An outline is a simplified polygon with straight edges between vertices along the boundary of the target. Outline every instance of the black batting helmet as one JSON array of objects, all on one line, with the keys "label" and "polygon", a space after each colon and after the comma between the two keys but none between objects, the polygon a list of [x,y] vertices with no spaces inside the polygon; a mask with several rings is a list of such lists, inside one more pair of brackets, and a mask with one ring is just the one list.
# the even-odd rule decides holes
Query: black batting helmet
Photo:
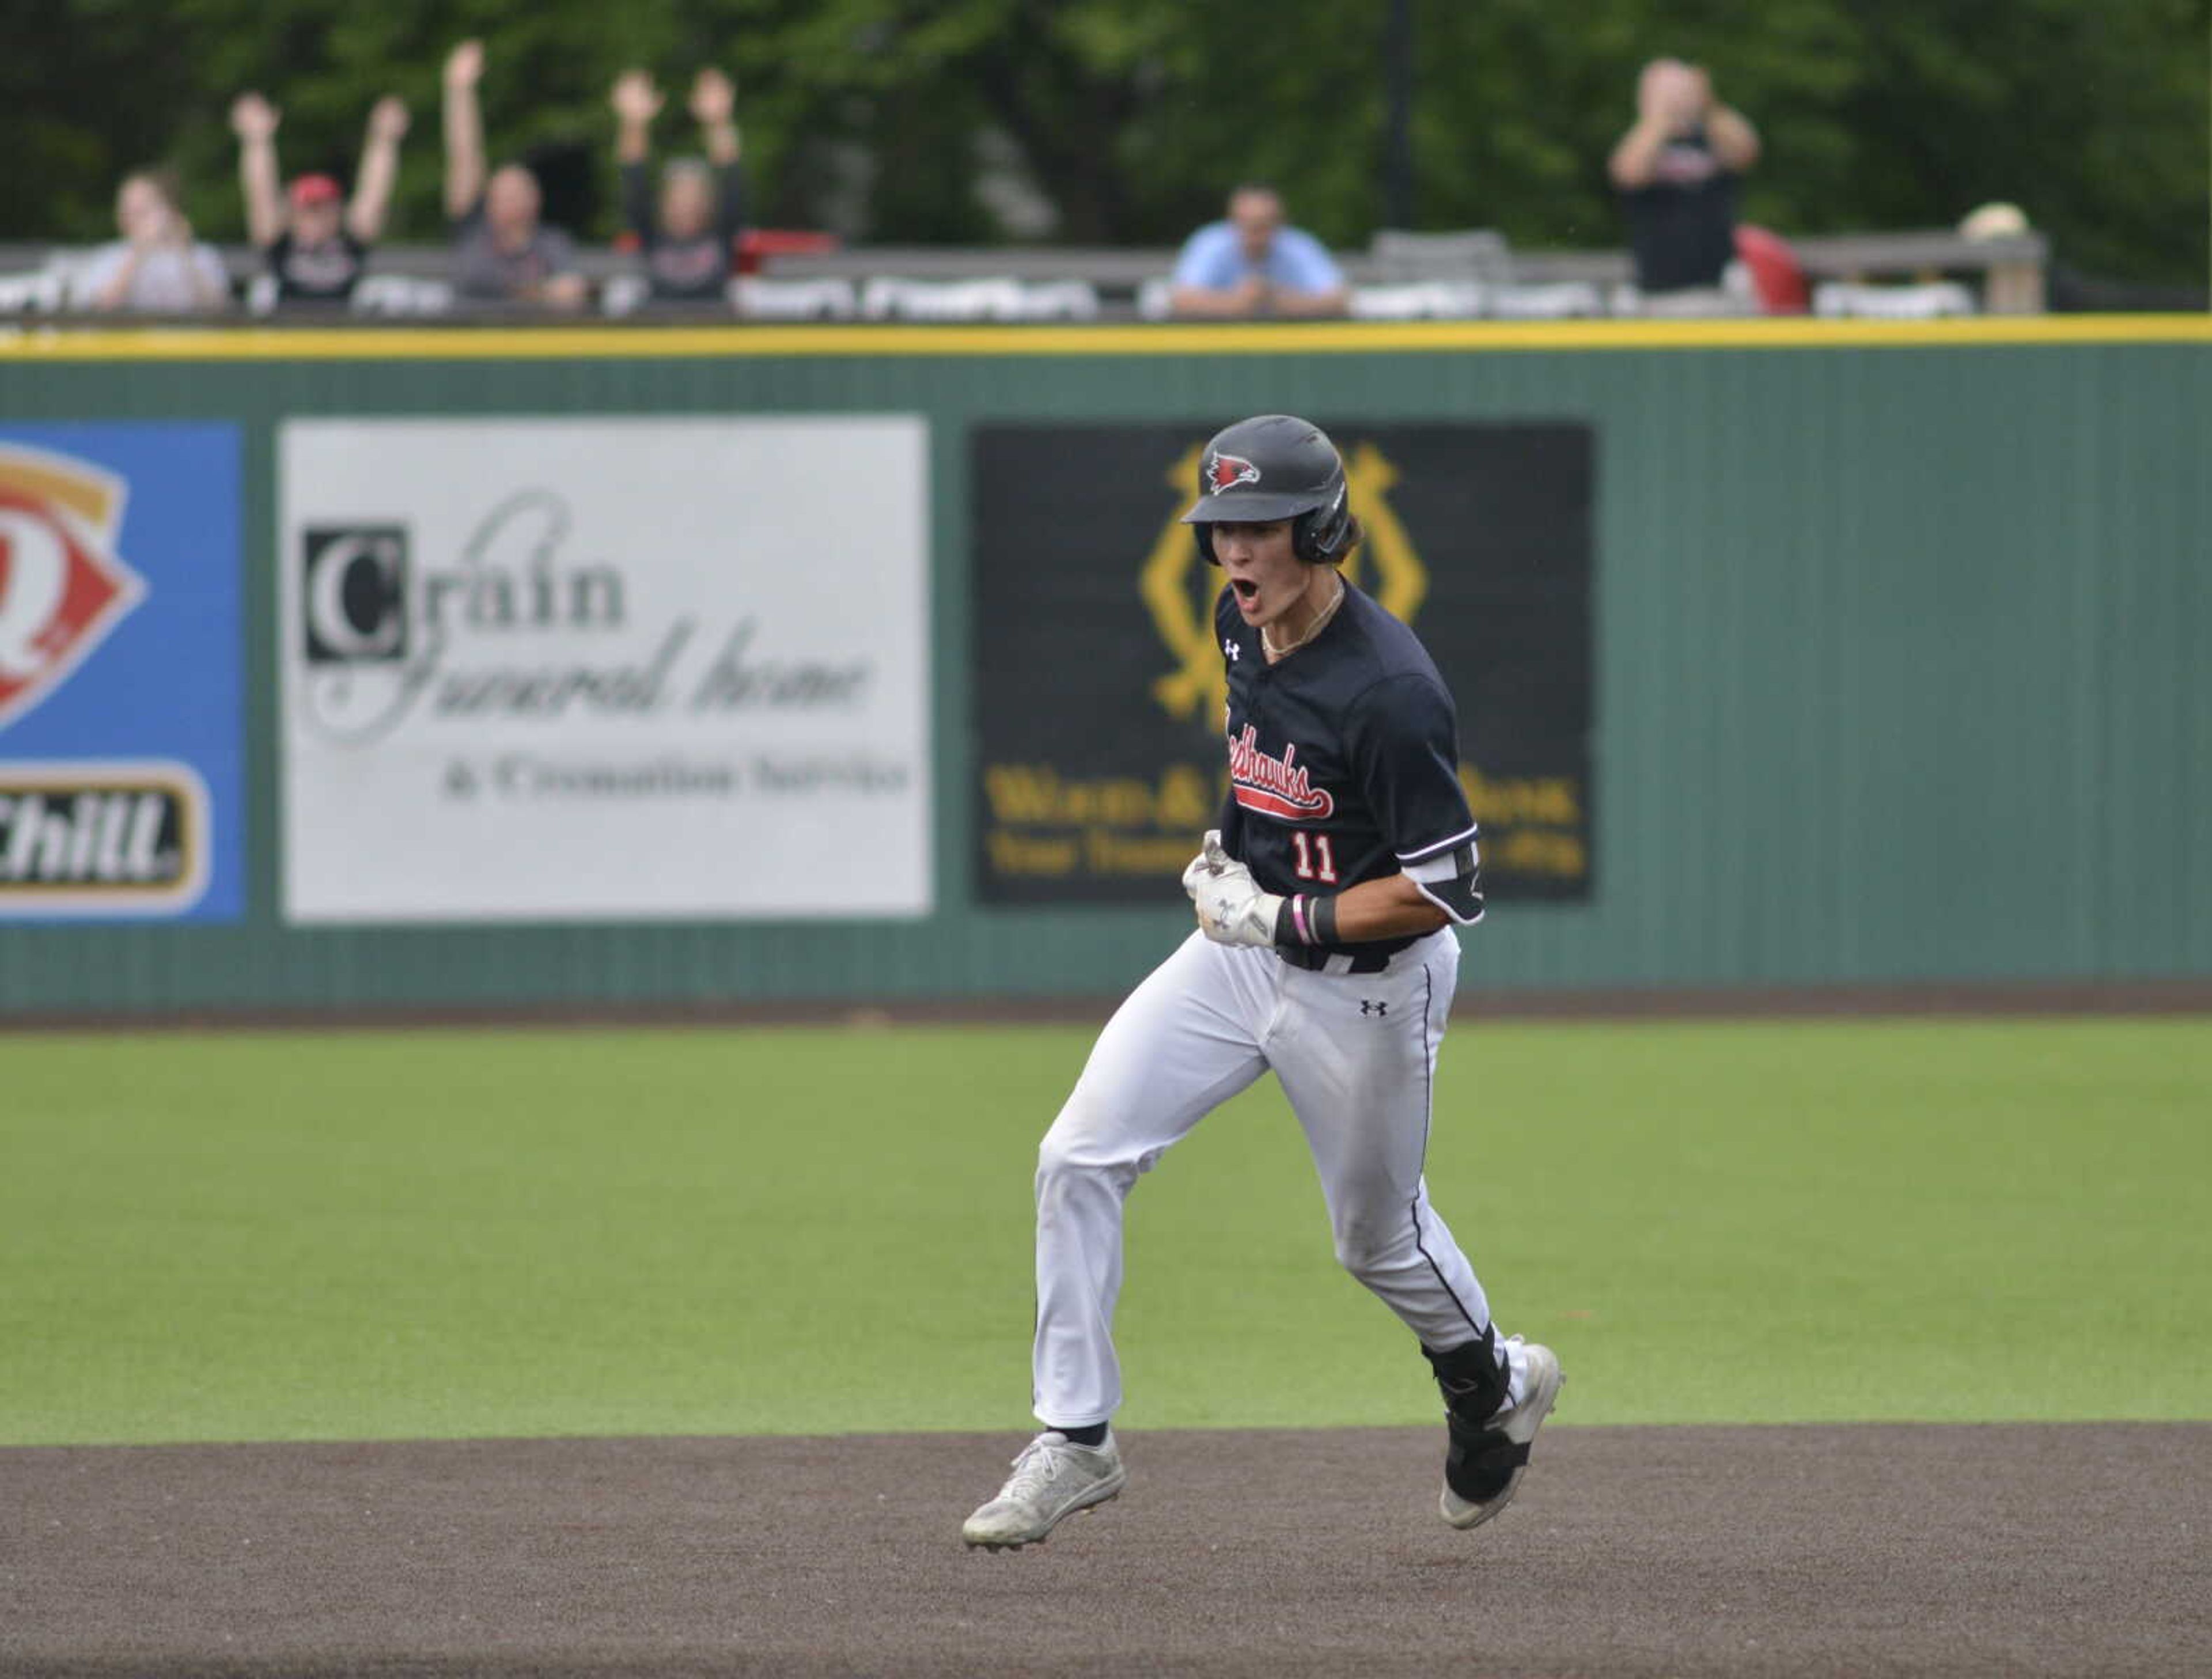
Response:
[{"label": "black batting helmet", "polygon": [[1291,520],[1293,552],[1301,561],[1318,564],[1340,559],[1351,544],[1355,528],[1348,507],[1346,478],[1341,458],[1326,435],[1309,422],[1288,415],[1265,415],[1242,420],[1215,435],[1200,455],[1197,500],[1181,520],[1194,526],[1199,552],[1208,563],[1217,563],[1210,526],[1220,522],[1259,523]]}]

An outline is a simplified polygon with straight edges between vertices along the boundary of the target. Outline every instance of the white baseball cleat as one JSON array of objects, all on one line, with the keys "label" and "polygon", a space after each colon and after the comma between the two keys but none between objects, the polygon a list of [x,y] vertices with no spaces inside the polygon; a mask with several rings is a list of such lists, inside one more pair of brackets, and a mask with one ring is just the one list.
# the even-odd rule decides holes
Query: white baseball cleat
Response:
[{"label": "white baseball cleat", "polygon": [[962,1535],[967,1545],[996,1550],[1042,1542],[1059,1522],[1075,1512],[1100,1505],[1120,1494],[1127,1481],[1126,1472],[1111,1433],[1097,1449],[1076,1445],[1059,1432],[1048,1430],[1033,1439],[1013,1462],[1013,1472],[994,1499],[979,1508],[964,1523]]},{"label": "white baseball cleat", "polygon": [[1524,1344],[1526,1384],[1522,1402],[1477,1426],[1448,1414],[1450,1442],[1439,1507],[1444,1522],[1455,1528],[1472,1530],[1498,1514],[1510,1504],[1526,1470],[1531,1443],[1558,1396],[1564,1378],[1556,1354],[1539,1343]]}]

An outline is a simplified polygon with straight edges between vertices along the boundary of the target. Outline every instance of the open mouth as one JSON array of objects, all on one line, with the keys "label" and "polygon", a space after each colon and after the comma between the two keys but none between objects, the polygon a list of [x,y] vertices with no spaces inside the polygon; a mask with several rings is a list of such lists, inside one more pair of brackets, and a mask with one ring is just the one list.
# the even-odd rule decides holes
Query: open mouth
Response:
[{"label": "open mouth", "polygon": [[1247,604],[1255,601],[1259,592],[1258,585],[1254,580],[1242,578],[1231,578],[1231,582],[1240,600]]}]

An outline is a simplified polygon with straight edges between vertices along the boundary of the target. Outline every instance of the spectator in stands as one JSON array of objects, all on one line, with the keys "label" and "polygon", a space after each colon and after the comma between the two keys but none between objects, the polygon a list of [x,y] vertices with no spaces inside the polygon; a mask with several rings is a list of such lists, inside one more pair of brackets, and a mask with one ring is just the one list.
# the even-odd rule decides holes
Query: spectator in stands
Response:
[{"label": "spectator in stands", "polygon": [[[2085,273],[2051,252],[2040,267],[2033,260],[1991,265],[1987,271],[1983,307],[1990,313],[2023,313],[2053,312],[2122,313],[2140,312],[2203,313],[2209,306],[2206,288],[2112,280]],[[1998,201],[1982,204],[1962,219],[1956,228],[1961,237],[1974,241],[2026,240],[2036,233],[2022,209],[2010,202]]]},{"label": "spectator in stands", "polygon": [[574,244],[566,232],[540,222],[542,196],[537,178],[521,164],[507,163],[487,176],[481,113],[476,88],[484,65],[481,42],[464,40],[448,58],[444,71],[445,204],[454,243],[454,277],[457,294],[465,301],[532,303],[565,311],[580,307],[586,301],[587,286],[576,265]]},{"label": "spectator in stands", "polygon": [[734,267],[735,245],[743,219],[743,179],[738,166],[740,143],[734,117],[734,88],[727,76],[712,68],[700,71],[692,86],[688,108],[699,125],[706,159],[677,159],[662,173],[657,211],[648,169],[649,128],[665,102],[647,72],[627,70],[614,85],[611,101],[618,119],[617,151],[624,217],[640,241],[653,299],[671,301],[720,301]]},{"label": "spectator in stands", "polygon": [[164,313],[204,313],[227,308],[231,300],[229,280],[221,256],[212,246],[194,240],[191,226],[179,207],[175,180],[165,173],[142,171],[126,177],[118,192],[117,216],[121,240],[97,248],[76,276],[71,301],[74,307],[89,311]]},{"label": "spectator in stands", "polygon": [[1172,307],[1178,317],[1334,316],[1345,313],[1349,294],[1342,276],[1326,248],[1312,234],[1285,224],[1283,202],[1273,188],[1256,182],[1238,186],[1229,198],[1227,218],[1197,229],[1184,244],[1173,277]]},{"label": "spectator in stands", "polygon": [[1759,140],[1747,119],[1717,100],[1705,70],[1668,57],[1644,65],[1638,85],[1638,120],[1612,151],[1608,173],[1622,200],[1634,262],[1636,285],[1650,313],[1727,313],[1744,307],[1723,289],[1724,275],[1734,259],[1738,183],[1759,157]]},{"label": "spectator in stands", "polygon": [[281,113],[258,93],[247,92],[234,102],[230,120],[240,142],[240,169],[250,237],[268,261],[280,302],[342,302],[349,298],[366,266],[368,252],[381,234],[397,173],[398,145],[409,125],[408,112],[397,96],[381,98],[371,110],[350,204],[344,203],[338,182],[325,173],[304,173],[282,192],[275,142]]}]

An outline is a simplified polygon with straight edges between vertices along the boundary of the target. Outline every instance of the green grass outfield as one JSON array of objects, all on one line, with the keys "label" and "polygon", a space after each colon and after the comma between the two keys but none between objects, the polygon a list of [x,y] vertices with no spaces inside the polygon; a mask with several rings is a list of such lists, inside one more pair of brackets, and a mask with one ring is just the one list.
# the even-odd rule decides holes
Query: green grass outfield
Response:
[{"label": "green grass outfield", "polygon": [[[0,1443],[1026,1428],[1033,1145],[1083,1061],[1089,1031],[952,1028],[0,1037]],[[1456,1026],[1444,1050],[1430,1165],[1433,1196],[1476,1261],[1504,1326],[1556,1345],[1571,1374],[1563,1423],[2212,1417],[2212,1019]],[[1136,1191],[1122,1317],[1130,1427],[1410,1423],[1432,1418],[1436,1402],[1409,1336],[1334,1264],[1318,1191],[1295,1126],[1271,1081],[1214,1115]]]}]

